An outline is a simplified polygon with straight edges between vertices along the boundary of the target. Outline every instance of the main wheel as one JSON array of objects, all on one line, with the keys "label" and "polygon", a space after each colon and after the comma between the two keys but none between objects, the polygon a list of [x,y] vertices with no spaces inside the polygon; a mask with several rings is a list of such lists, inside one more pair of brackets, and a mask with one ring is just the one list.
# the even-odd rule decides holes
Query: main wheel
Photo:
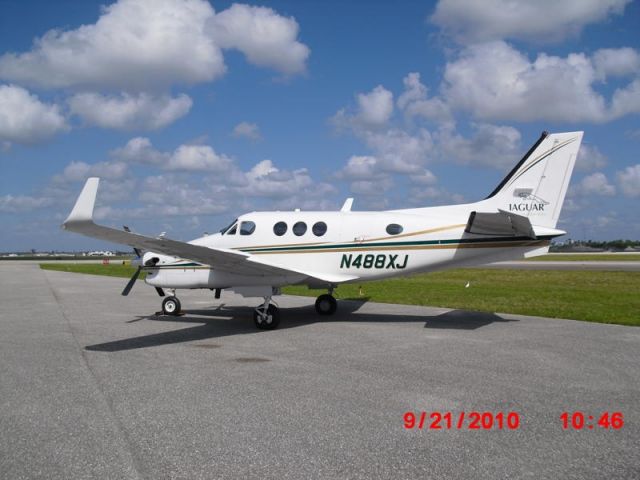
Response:
[{"label": "main wheel", "polygon": [[262,310],[262,306],[257,307],[254,311],[254,323],[258,329],[267,330],[272,330],[278,327],[280,319],[279,310],[274,304],[270,304],[267,309],[266,315]]},{"label": "main wheel", "polygon": [[181,305],[179,300],[174,296],[169,296],[164,299],[162,303],[162,310],[165,315],[171,315],[175,316],[179,314],[181,310]]},{"label": "main wheel", "polygon": [[316,311],[319,315],[332,315],[336,312],[337,308],[337,301],[332,295],[328,294],[323,294],[318,297],[315,303],[315,307]]}]

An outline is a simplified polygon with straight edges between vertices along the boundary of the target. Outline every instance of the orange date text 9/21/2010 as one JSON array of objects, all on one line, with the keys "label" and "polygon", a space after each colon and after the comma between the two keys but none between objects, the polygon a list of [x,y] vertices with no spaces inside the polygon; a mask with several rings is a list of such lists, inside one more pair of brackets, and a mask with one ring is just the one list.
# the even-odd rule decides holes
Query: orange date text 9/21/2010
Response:
[{"label": "orange date text 9/21/2010", "polygon": [[520,426],[520,415],[515,412],[479,412],[475,411],[467,412],[462,411],[456,414],[449,412],[414,412],[408,411],[403,416],[404,424],[404,428],[408,430],[416,429],[420,430],[424,429],[433,430],[449,430],[453,429],[462,430],[517,430]]}]

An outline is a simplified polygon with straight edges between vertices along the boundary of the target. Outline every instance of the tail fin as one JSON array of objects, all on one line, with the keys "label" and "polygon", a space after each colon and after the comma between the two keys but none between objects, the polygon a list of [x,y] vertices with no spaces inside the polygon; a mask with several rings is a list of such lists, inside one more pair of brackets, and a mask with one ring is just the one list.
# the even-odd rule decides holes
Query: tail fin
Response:
[{"label": "tail fin", "polygon": [[514,168],[482,203],[487,206],[528,217],[532,224],[544,227],[555,228],[558,220],[583,135],[583,131],[552,134],[544,132],[541,137]]}]

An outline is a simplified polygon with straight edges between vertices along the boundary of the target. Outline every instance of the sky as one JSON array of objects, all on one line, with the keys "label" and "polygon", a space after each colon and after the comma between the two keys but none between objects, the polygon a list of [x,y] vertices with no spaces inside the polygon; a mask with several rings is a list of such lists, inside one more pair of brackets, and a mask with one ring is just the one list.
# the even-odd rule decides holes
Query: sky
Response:
[{"label": "sky", "polygon": [[115,246],[60,230],[86,178],[102,177],[95,215],[99,222],[186,241],[221,229],[238,215],[252,210],[336,210],[347,197],[355,197],[354,210],[394,209],[477,201],[487,196],[543,132],[586,131],[559,225],[573,239],[640,239],[640,2],[627,0],[505,0],[416,2],[356,1],[278,1],[259,3],[208,2],[204,0],[120,0],[116,2],[0,0],[0,251],[79,250]]}]

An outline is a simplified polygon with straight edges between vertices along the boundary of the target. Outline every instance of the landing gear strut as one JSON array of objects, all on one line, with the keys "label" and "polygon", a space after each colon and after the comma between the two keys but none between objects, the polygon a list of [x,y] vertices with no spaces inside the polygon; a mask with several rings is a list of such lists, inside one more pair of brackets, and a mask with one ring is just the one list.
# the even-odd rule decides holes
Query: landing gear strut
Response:
[{"label": "landing gear strut", "polygon": [[337,308],[337,302],[335,298],[330,294],[323,294],[318,297],[315,303],[315,307],[316,311],[319,315],[327,316],[332,315],[336,312]]},{"label": "landing gear strut", "polygon": [[279,308],[274,304],[271,303],[271,296],[265,296],[263,304],[257,307],[254,311],[254,322],[257,328],[263,330],[272,330],[278,327],[280,320]]}]

